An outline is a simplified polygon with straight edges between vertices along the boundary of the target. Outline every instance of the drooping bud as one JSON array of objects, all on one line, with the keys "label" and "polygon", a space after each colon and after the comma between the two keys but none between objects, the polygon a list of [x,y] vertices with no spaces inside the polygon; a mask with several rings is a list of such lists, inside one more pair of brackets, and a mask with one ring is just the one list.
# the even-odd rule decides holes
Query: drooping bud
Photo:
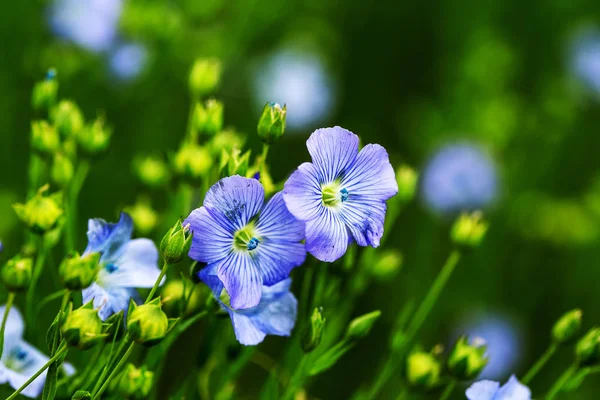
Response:
[{"label": "drooping bud", "polygon": [[408,383],[412,386],[419,389],[430,390],[435,388],[440,385],[441,364],[437,358],[433,354],[420,351],[414,351],[407,357],[406,362],[405,373]]},{"label": "drooping bud", "polygon": [[58,89],[58,82],[56,78],[56,71],[53,69],[49,69],[47,73],[45,79],[35,84],[32,94],[32,105],[35,110],[49,109],[54,104],[56,100]]},{"label": "drooping bud", "polygon": [[52,120],[60,136],[64,138],[70,137],[78,134],[84,128],[84,119],[82,114],[78,107],[74,102],[67,100],[62,100],[52,112]]},{"label": "drooping bud", "polygon": [[90,301],[78,309],[71,311],[67,316],[61,328],[64,339],[69,346],[76,347],[82,350],[87,350],[107,336],[103,333],[103,325],[97,311],[93,307],[93,301]]},{"label": "drooping bud", "polygon": [[31,144],[34,151],[43,156],[46,155],[52,155],[60,148],[60,139],[58,134],[54,128],[45,121],[33,121],[31,124]]},{"label": "drooping bud", "polygon": [[379,256],[374,260],[373,266],[371,270],[373,277],[381,281],[385,281],[390,279],[394,277],[400,270],[402,266],[403,258],[402,254],[395,250],[386,250]]},{"label": "drooping bud", "polygon": [[96,157],[106,152],[110,143],[110,139],[112,134],[112,130],[105,126],[104,118],[97,118],[94,122],[80,130],[76,137],[78,145],[81,150],[82,154],[88,157]]},{"label": "drooping bud", "polygon": [[574,339],[581,329],[582,321],[582,311],[579,309],[575,309],[564,314],[554,325],[552,329],[552,338],[555,343],[560,344],[567,343]]},{"label": "drooping bud", "polygon": [[15,256],[6,263],[0,270],[0,275],[3,285],[11,292],[21,292],[26,290],[29,286],[32,275],[33,262],[31,258]]},{"label": "drooping bud", "polygon": [[322,307],[315,307],[309,321],[303,333],[301,340],[301,344],[302,348],[305,353],[309,353],[316,349],[320,345],[323,334],[324,326],[327,319],[322,316]]},{"label": "drooping bud", "polygon": [[465,336],[459,338],[449,354],[447,362],[448,370],[452,376],[459,380],[471,380],[477,377],[488,363],[488,359],[486,356],[487,347],[482,339],[476,338],[471,341]]},{"label": "drooping bud", "polygon": [[190,232],[189,225],[183,226],[181,220],[178,220],[176,224],[166,233],[161,242],[160,247],[161,254],[166,263],[171,264],[177,263],[187,256],[188,253],[191,246],[193,234]]},{"label": "drooping bud", "polygon": [[125,207],[124,211],[130,215],[133,221],[136,231],[142,236],[148,236],[157,226],[159,219],[157,212],[153,209],[150,203],[150,199],[145,197],[140,197],[133,206]]},{"label": "drooping bud", "polygon": [[366,337],[369,333],[376,320],[380,317],[381,311],[377,310],[366,314],[365,314],[352,320],[349,324],[346,331],[345,338],[349,340],[357,340]]},{"label": "drooping bud", "polygon": [[189,78],[189,87],[192,94],[196,97],[204,96],[211,93],[215,90],[219,83],[221,72],[221,64],[219,60],[215,59],[197,59],[195,62],[191,70]]},{"label": "drooping bud", "polygon": [[579,365],[593,365],[600,362],[600,328],[594,327],[582,338],[577,343],[575,347],[575,352]]},{"label": "drooping bud", "polygon": [[175,173],[180,177],[195,183],[203,177],[210,169],[212,165],[212,158],[210,152],[203,147],[189,143],[181,147],[173,159],[173,168]]},{"label": "drooping bud", "polygon": [[154,375],[152,371],[148,371],[144,365],[140,368],[136,368],[132,363],[128,363],[116,382],[114,390],[119,396],[119,398],[126,399],[142,400],[148,398],[148,396],[152,387]]},{"label": "drooping bud", "polygon": [[478,211],[468,214],[465,213],[460,215],[454,224],[451,230],[451,238],[458,246],[475,247],[479,245],[483,239],[488,228],[488,224],[483,219],[483,214]]},{"label": "drooping bud", "polygon": [[56,193],[48,196],[45,194],[48,189],[48,184],[40,189],[36,195],[24,204],[18,203],[13,205],[14,210],[18,216],[29,228],[33,232],[39,234],[43,234],[55,228],[59,220],[63,213],[63,210],[60,205],[62,202],[60,193]]},{"label": "drooping bud", "polygon": [[278,103],[268,102],[265,106],[259,120],[257,128],[258,135],[265,143],[270,144],[274,143],[277,140],[284,134],[286,123],[286,104],[282,108]]},{"label": "drooping bud", "polygon": [[61,153],[55,153],[51,169],[51,177],[53,182],[57,185],[62,188],[67,187],[73,177],[74,173],[74,169],[73,164],[68,157]]},{"label": "drooping bud", "polygon": [[223,122],[223,104],[215,99],[210,99],[203,104],[199,103],[197,104],[194,110],[193,122],[197,131],[211,136],[222,130]]},{"label": "drooping bud", "polygon": [[148,303],[138,306],[131,299],[127,320],[127,328],[130,338],[134,341],[148,347],[158,344],[167,335],[169,328],[169,321],[166,315],[162,310],[160,296]]},{"label": "drooping bud", "polygon": [[169,180],[169,171],[168,166],[164,160],[160,157],[148,156],[143,157],[136,157],[133,163],[134,172],[140,182],[150,188],[155,189],[166,186]]},{"label": "drooping bud", "polygon": [[231,153],[228,158],[227,167],[227,171],[229,176],[234,175],[246,176],[248,169],[249,161],[251,153],[250,150],[242,154],[240,149],[233,149]]},{"label": "drooping bud", "polygon": [[396,171],[396,178],[398,186],[398,192],[396,197],[403,202],[407,202],[413,199],[417,188],[418,178],[418,173],[414,169],[407,165],[401,165]]},{"label": "drooping bud", "polygon": [[59,267],[59,276],[63,285],[68,289],[74,291],[79,291],[88,287],[93,283],[98,271],[99,262],[101,255],[100,253],[92,253],[82,256],[80,256],[77,252],[73,252],[63,260]]}]

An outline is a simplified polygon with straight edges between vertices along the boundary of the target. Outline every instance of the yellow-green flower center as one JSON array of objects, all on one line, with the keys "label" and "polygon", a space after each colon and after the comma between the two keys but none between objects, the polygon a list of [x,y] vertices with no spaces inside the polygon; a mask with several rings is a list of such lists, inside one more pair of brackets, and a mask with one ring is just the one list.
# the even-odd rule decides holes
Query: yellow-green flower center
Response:
[{"label": "yellow-green flower center", "polygon": [[234,247],[239,250],[243,250],[250,251],[256,249],[261,242],[257,236],[253,225],[250,224],[234,233]]},{"label": "yellow-green flower center", "polygon": [[342,187],[339,182],[334,182],[332,183],[326,184],[321,187],[322,193],[322,201],[325,206],[334,207],[344,202],[348,199],[349,193],[347,189]]}]

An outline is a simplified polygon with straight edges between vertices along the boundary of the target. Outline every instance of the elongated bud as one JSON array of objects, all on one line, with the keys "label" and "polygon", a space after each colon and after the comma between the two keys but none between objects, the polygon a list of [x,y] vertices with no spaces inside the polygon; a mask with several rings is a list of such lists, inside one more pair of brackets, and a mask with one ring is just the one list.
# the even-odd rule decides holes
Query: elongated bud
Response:
[{"label": "elongated bud", "polygon": [[59,267],[59,276],[63,285],[68,289],[74,291],[80,291],[90,286],[93,282],[97,274],[99,266],[100,253],[92,253],[82,256],[80,256],[77,252],[73,252],[66,258],[62,262]]},{"label": "elongated bud", "polygon": [[396,178],[398,186],[398,192],[396,197],[403,202],[407,202],[413,199],[417,188],[418,180],[418,173],[414,169],[407,165],[401,165],[396,171]]},{"label": "elongated bud", "polygon": [[488,228],[488,224],[483,219],[483,213],[477,211],[470,214],[461,214],[454,224],[451,230],[451,238],[458,246],[475,247],[479,245],[483,239]]},{"label": "elongated bud", "polygon": [[51,177],[53,182],[58,186],[62,188],[67,187],[73,177],[74,173],[74,169],[73,165],[71,161],[68,157],[61,153],[55,153],[51,169]]},{"label": "elongated bud", "polygon": [[227,169],[229,175],[235,175],[246,176],[248,169],[249,162],[251,151],[249,150],[242,154],[240,149],[233,149],[231,153],[228,158]]},{"label": "elongated bud", "polygon": [[314,309],[309,321],[309,322],[304,331],[301,340],[301,344],[302,348],[305,353],[309,353],[316,349],[320,345],[326,320],[323,316],[321,307],[316,307]]},{"label": "elongated bud", "polygon": [[221,74],[221,62],[217,59],[197,59],[195,62],[191,70],[189,78],[189,87],[192,94],[196,97],[204,96],[213,92],[217,87],[219,83]]},{"label": "elongated bud", "polygon": [[594,327],[582,338],[577,343],[575,349],[576,357],[580,365],[594,365],[600,363],[600,328]]},{"label": "elongated bud", "polygon": [[103,333],[103,324],[98,314],[97,310],[93,309],[93,302],[90,301],[78,309],[71,311],[67,316],[61,328],[64,339],[69,346],[76,347],[82,350],[88,349],[106,337]]},{"label": "elongated bud", "polygon": [[348,326],[345,337],[349,340],[357,340],[366,337],[369,333],[376,320],[380,317],[381,311],[378,310],[365,314],[352,320]]},{"label": "elongated bud", "polygon": [[407,358],[405,371],[406,379],[410,385],[416,388],[427,390],[433,389],[440,385],[441,364],[433,354],[420,351],[413,351]]},{"label": "elongated bud", "polygon": [[161,157],[149,156],[142,157],[136,157],[133,163],[133,169],[136,176],[142,184],[152,189],[156,189],[164,187],[168,184],[170,176],[169,175],[169,169],[167,164]]},{"label": "elongated bud", "polygon": [[257,128],[258,135],[266,144],[271,144],[278,140],[284,134],[286,123],[286,104],[282,108],[278,103],[268,102],[265,106],[259,120]]},{"label": "elongated bud", "polygon": [[488,359],[486,356],[487,347],[482,339],[476,338],[471,341],[465,336],[459,338],[449,354],[447,362],[448,370],[452,376],[459,380],[471,380],[477,377],[488,363]]},{"label": "elongated bud", "polygon": [[31,124],[31,144],[34,151],[42,156],[46,156],[54,154],[60,147],[60,139],[56,130],[45,121],[33,121]]},{"label": "elongated bud", "polygon": [[32,105],[35,110],[39,110],[48,109],[55,103],[59,85],[56,76],[56,71],[53,69],[49,69],[47,73],[45,79],[35,84],[32,94]]},{"label": "elongated bud", "polygon": [[133,221],[136,231],[142,236],[149,236],[151,232],[153,232],[157,225],[159,220],[158,214],[152,207],[150,203],[150,198],[144,197],[140,197],[133,206],[125,207],[124,211],[130,215]]},{"label": "elongated bud", "polygon": [[67,100],[62,100],[53,111],[52,118],[53,123],[61,137],[66,138],[76,135],[84,128],[84,119],[82,114],[78,107],[74,102]]},{"label": "elongated bud", "polygon": [[395,250],[386,250],[379,256],[376,259],[371,270],[373,277],[381,281],[385,281],[393,278],[400,270],[402,266],[403,258],[401,253]]},{"label": "elongated bud", "polygon": [[63,213],[61,206],[61,195],[57,193],[48,196],[45,194],[48,189],[47,185],[40,189],[36,195],[24,204],[19,203],[12,205],[18,216],[29,228],[33,232],[39,234],[43,234],[55,228],[59,220]]},{"label": "elongated bud", "polygon": [[131,299],[127,322],[127,330],[132,340],[145,346],[150,347],[160,343],[167,333],[169,329],[169,321],[166,315],[161,308],[161,298],[157,298],[146,304],[138,306]]},{"label": "elongated bud", "polygon": [[554,325],[552,329],[552,338],[555,343],[560,344],[568,343],[578,335],[581,329],[582,321],[582,311],[579,309],[575,309],[564,314]]},{"label": "elongated bud", "polygon": [[188,143],[181,147],[173,159],[172,162],[173,169],[176,175],[183,179],[188,181],[193,184],[197,183],[210,169],[212,166],[212,158],[210,153],[206,148],[193,144]]},{"label": "elongated bud", "polygon": [[105,126],[104,118],[97,118],[94,122],[79,131],[80,132],[76,135],[77,143],[83,155],[91,158],[99,156],[106,152],[110,143],[110,139],[112,135],[112,130]]},{"label": "elongated bud", "polygon": [[3,285],[11,292],[21,292],[26,290],[29,286],[31,279],[33,262],[31,258],[16,256],[9,260],[0,270],[0,275]]},{"label": "elongated bud", "polygon": [[153,384],[154,375],[152,371],[148,371],[145,366],[138,368],[131,363],[128,363],[116,382],[114,390],[119,396],[119,398],[126,399],[142,400],[147,398],[149,394]]},{"label": "elongated bud", "polygon": [[188,253],[191,246],[193,234],[189,231],[189,225],[183,226],[181,220],[178,220],[176,224],[171,228],[163,238],[160,245],[161,254],[166,263],[171,264],[177,263],[187,256]]},{"label": "elongated bud", "polygon": [[203,104],[199,103],[197,104],[194,110],[193,122],[196,129],[200,132],[211,136],[222,130],[223,122],[223,104],[215,99],[210,99]]}]

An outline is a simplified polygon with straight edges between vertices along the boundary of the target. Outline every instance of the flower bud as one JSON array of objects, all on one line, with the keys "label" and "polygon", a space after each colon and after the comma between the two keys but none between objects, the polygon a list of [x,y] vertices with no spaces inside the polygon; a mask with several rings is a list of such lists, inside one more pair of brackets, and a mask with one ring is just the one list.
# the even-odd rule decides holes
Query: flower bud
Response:
[{"label": "flower bud", "polygon": [[55,153],[51,169],[51,177],[53,182],[57,185],[63,188],[67,186],[70,182],[73,177],[74,173],[74,169],[73,164],[68,157],[61,153]]},{"label": "flower bud", "polygon": [[391,279],[398,273],[401,268],[403,260],[403,257],[401,253],[395,250],[387,250],[382,252],[381,256],[377,257],[373,265],[371,270],[371,274],[377,279],[381,281],[385,281]]},{"label": "flower bud", "polygon": [[161,294],[164,303],[163,308],[169,316],[179,315],[183,311],[183,315],[190,315],[199,310],[206,302],[205,296],[209,294],[206,286],[187,281],[185,285],[182,280],[168,280],[162,289]]},{"label": "flower bud", "polygon": [[483,213],[477,211],[470,214],[461,214],[454,224],[451,230],[451,239],[458,245],[468,247],[475,247],[479,245],[483,239],[488,228],[488,224],[483,219]]},{"label": "flower bud", "polygon": [[159,218],[158,214],[151,206],[149,198],[142,197],[138,199],[136,203],[132,206],[127,207],[123,210],[128,213],[132,218],[136,231],[142,236],[148,236],[156,228]]},{"label": "flower bud", "polygon": [[476,338],[470,342],[466,336],[462,336],[457,341],[450,353],[447,362],[448,370],[452,376],[459,380],[471,380],[477,377],[488,363],[488,359],[486,356],[487,347],[482,339]]},{"label": "flower bud", "polygon": [[313,312],[310,318],[309,323],[306,327],[303,333],[301,340],[301,344],[302,348],[305,353],[309,353],[316,349],[319,345],[321,341],[323,334],[324,326],[327,319],[322,316],[322,307],[316,307]]},{"label": "flower bud", "polygon": [[35,84],[32,95],[32,105],[35,110],[49,109],[55,102],[58,90],[58,82],[56,79],[56,73],[54,69],[49,69],[45,79]]},{"label": "flower bud", "polygon": [[437,387],[440,383],[441,365],[440,363],[433,354],[420,351],[413,351],[407,358],[405,372],[407,381],[411,386],[422,389],[429,390]]},{"label": "flower bud", "polygon": [[192,94],[196,97],[207,95],[215,90],[219,83],[221,72],[221,64],[219,60],[215,59],[197,59],[195,62],[190,73],[189,80],[189,87]]},{"label": "flower bud", "polygon": [[92,398],[92,396],[90,392],[89,391],[79,390],[72,396],[71,400],[91,400]]},{"label": "flower bud", "polygon": [[582,365],[592,365],[597,364],[600,360],[600,328],[594,327],[582,338],[578,341],[575,348],[575,352],[578,362]]},{"label": "flower bud", "polygon": [[133,165],[134,172],[140,182],[150,188],[155,189],[166,186],[169,180],[169,170],[167,165],[161,157],[146,156],[144,157],[138,157],[134,160]]},{"label": "flower bud", "polygon": [[24,258],[20,256],[16,256],[9,260],[0,270],[0,277],[5,287],[11,292],[18,292],[25,291],[29,286],[31,280],[33,263],[31,258]]},{"label": "flower bud", "polygon": [[60,136],[64,138],[70,137],[78,134],[84,128],[84,119],[82,114],[78,107],[74,102],[67,100],[62,100],[52,112],[52,120]]},{"label": "flower bud", "polygon": [[575,309],[564,314],[554,325],[552,329],[552,338],[555,343],[560,344],[568,343],[570,341],[580,332],[582,323],[582,311],[579,309]]},{"label": "flower bud", "polygon": [[381,311],[378,310],[365,314],[352,320],[348,325],[345,337],[349,340],[357,340],[366,337],[369,333],[376,320],[380,317]]},{"label": "flower bud", "polygon": [[50,155],[55,153],[60,148],[60,139],[58,134],[54,128],[45,121],[33,121],[31,124],[31,144],[34,151],[41,155]]},{"label": "flower bud", "polygon": [[76,252],[74,252],[63,260],[59,267],[59,276],[62,283],[67,289],[74,291],[80,291],[90,286],[93,282],[97,274],[101,253],[92,253],[82,256],[81,256]]},{"label": "flower bud", "polygon": [[200,132],[212,136],[221,130],[223,125],[223,104],[216,100],[210,98],[203,106],[200,102],[195,106],[193,120],[195,128]]},{"label": "flower bud", "polygon": [[396,171],[396,178],[398,186],[398,192],[396,197],[403,202],[407,202],[413,199],[416,191],[418,180],[418,175],[416,171],[407,165],[401,165]]},{"label": "flower bud", "polygon": [[263,109],[262,115],[260,116],[257,128],[258,135],[265,143],[270,144],[274,143],[277,140],[284,134],[286,122],[286,104],[282,108],[278,103],[268,102]]},{"label": "flower bud", "polygon": [[98,314],[97,310],[93,309],[93,302],[90,301],[78,309],[71,311],[67,316],[61,328],[64,339],[69,346],[76,347],[82,350],[89,349],[98,342],[104,339],[103,328],[102,322]]},{"label": "flower bud", "polygon": [[138,369],[132,363],[128,363],[123,371],[120,375],[116,383],[114,390],[119,396],[119,398],[126,399],[146,399],[148,396],[152,387],[154,375],[152,371],[148,371],[144,365]]},{"label": "flower bud", "polygon": [[148,347],[158,344],[166,335],[169,329],[169,321],[161,306],[160,296],[152,301],[146,304],[138,306],[131,300],[127,321],[127,328],[130,338],[134,341]]},{"label": "flower bud", "polygon": [[180,177],[194,183],[201,179],[210,169],[212,165],[212,157],[208,150],[203,147],[193,144],[187,143],[178,152],[173,159],[173,168],[175,173]]},{"label": "flower bud", "polygon": [[178,220],[176,224],[168,231],[161,241],[160,248],[161,254],[165,262],[169,264],[175,264],[182,260],[188,253],[190,249],[193,235],[189,229],[189,224],[183,227],[181,220]]},{"label": "flower bud", "polygon": [[105,122],[102,118],[98,118],[91,124],[80,130],[78,135],[76,137],[78,145],[84,155],[88,157],[95,157],[107,151],[112,133],[111,129],[105,126]]},{"label": "flower bud", "polygon": [[233,149],[231,153],[228,158],[227,167],[227,171],[229,176],[234,175],[246,176],[248,170],[249,160],[251,152],[250,150],[242,154],[240,149]]},{"label": "flower bud", "polygon": [[18,203],[13,205],[14,210],[18,216],[29,228],[33,232],[39,234],[43,234],[53,229],[57,226],[59,219],[63,215],[63,210],[60,205],[61,201],[61,195],[57,193],[47,196],[44,194],[48,189],[48,184],[40,189],[36,195],[24,204]]}]

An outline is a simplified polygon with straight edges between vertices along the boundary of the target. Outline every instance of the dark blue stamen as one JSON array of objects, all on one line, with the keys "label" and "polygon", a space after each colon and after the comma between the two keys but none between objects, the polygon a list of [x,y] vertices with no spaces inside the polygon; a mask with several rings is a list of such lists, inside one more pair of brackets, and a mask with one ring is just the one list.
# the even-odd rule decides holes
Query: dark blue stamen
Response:
[{"label": "dark blue stamen", "polygon": [[53,80],[56,76],[56,71],[53,69],[49,69],[46,74],[46,79],[49,80]]},{"label": "dark blue stamen", "polygon": [[268,103],[270,107],[275,107],[277,103],[273,102],[270,102]]},{"label": "dark blue stamen", "polygon": [[348,199],[349,194],[346,188],[342,188],[340,191],[341,195],[341,201],[344,202]]},{"label": "dark blue stamen", "polygon": [[15,356],[17,359],[22,361],[23,360],[26,358],[28,353],[23,349],[22,348],[18,350]]},{"label": "dark blue stamen", "polygon": [[250,251],[256,249],[256,248],[260,242],[259,240],[253,237],[254,238],[251,238],[247,245],[247,249]]},{"label": "dark blue stamen", "polygon": [[116,265],[111,263],[112,264],[108,264],[105,266],[105,270],[109,273],[112,273],[116,271],[118,268]]}]

